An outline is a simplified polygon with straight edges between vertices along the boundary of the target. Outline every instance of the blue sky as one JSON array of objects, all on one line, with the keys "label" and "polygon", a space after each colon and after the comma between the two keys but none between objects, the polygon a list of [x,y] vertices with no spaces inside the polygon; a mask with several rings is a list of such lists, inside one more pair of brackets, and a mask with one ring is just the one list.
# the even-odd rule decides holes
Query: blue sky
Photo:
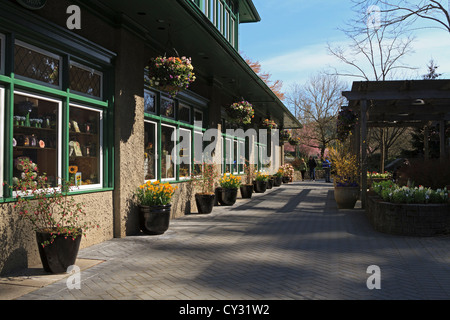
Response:
[{"label": "blue sky", "polygon": [[[355,17],[350,0],[315,0],[311,1],[301,0],[252,0],[261,17],[261,22],[241,24],[239,34],[240,40],[240,50],[243,55],[261,63],[262,71],[272,74],[271,80],[282,80],[284,84],[282,90],[286,92],[293,83],[304,84],[311,75],[321,70],[329,70],[329,65],[339,67],[339,63],[335,58],[328,54],[326,47],[327,43],[345,45],[349,41],[338,27],[343,27],[346,21]],[[418,79],[427,72],[426,67],[428,62],[432,57],[439,67],[437,72],[444,73],[443,78],[450,78],[450,34],[443,30],[427,28],[415,30],[414,52],[403,59],[405,64],[419,68],[414,71],[410,71],[404,76],[413,79]],[[356,79],[344,78],[349,84]]]}]

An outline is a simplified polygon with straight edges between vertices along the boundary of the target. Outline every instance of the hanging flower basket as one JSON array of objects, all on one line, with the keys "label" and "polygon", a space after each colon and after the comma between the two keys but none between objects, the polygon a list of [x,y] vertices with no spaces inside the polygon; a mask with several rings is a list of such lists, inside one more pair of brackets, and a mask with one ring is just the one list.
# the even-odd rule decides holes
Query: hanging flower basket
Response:
[{"label": "hanging flower basket", "polygon": [[195,81],[195,75],[193,71],[193,66],[190,58],[182,57],[171,57],[159,56],[150,60],[149,64],[146,68],[147,73],[145,76],[145,81],[148,85],[157,89],[168,93],[173,97],[179,92],[187,89],[191,83]]},{"label": "hanging flower basket", "polygon": [[277,129],[277,124],[272,120],[268,119],[264,119],[261,124],[261,127],[269,130],[276,129]]},{"label": "hanging flower basket", "polygon": [[295,137],[291,137],[289,140],[289,144],[291,144],[293,146],[299,145],[300,143],[300,139],[299,137],[293,138]]},{"label": "hanging flower basket", "polygon": [[287,130],[281,130],[279,134],[279,138],[280,142],[288,142],[291,138],[291,133]]},{"label": "hanging flower basket", "polygon": [[236,102],[226,108],[226,111],[229,117],[231,122],[239,124],[250,124],[254,116],[254,110],[252,104],[247,101],[243,100],[242,101]]}]

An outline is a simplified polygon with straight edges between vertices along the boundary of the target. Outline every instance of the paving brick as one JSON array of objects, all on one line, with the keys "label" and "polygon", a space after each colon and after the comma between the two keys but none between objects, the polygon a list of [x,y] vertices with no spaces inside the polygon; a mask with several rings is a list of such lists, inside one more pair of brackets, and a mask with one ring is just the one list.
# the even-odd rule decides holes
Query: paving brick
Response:
[{"label": "paving brick", "polygon": [[[63,279],[25,295],[18,299],[93,300],[282,300],[320,300],[343,299],[359,300],[410,299],[450,299],[450,237],[421,238],[392,236],[376,232],[371,228],[362,209],[338,210],[334,201],[332,187],[328,184],[317,182],[297,182],[269,190],[263,194],[254,194],[251,200],[241,199],[232,207],[215,207],[212,213],[207,215],[188,215],[172,221],[169,229],[165,234],[158,236],[139,235],[107,241],[80,251],[79,258],[105,260],[82,272],[82,290],[68,290]],[[372,263],[381,267],[381,290],[369,290],[365,284],[370,275],[365,271]]]}]

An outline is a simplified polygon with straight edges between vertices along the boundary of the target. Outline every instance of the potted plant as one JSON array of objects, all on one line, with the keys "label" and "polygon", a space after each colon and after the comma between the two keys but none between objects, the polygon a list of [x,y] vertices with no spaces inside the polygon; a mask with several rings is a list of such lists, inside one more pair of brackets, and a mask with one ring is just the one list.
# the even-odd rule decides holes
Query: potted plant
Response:
[{"label": "potted plant", "polygon": [[335,186],[334,187],[334,196],[339,209],[353,209],[359,197],[360,193],[359,181],[360,177],[357,156],[351,153],[348,145],[344,145],[341,141],[337,141],[336,146],[330,148],[329,155],[333,164],[333,178]]},{"label": "potted plant", "polygon": [[263,193],[265,192],[267,188],[268,178],[269,178],[268,174],[258,171],[258,172],[255,178],[254,184],[254,188],[256,193]]},{"label": "potted plant", "polygon": [[294,171],[294,169],[292,165],[288,163],[286,163],[280,167],[280,170],[282,174],[282,182],[284,183],[288,183],[293,181]]},{"label": "potted plant", "polygon": [[158,180],[153,183],[149,181],[139,186],[135,194],[136,195],[139,207],[139,218],[141,231],[149,235],[156,235],[163,234],[169,228],[171,208],[171,201],[177,187],[172,186],[168,183],[162,183]]},{"label": "potted plant", "polygon": [[241,178],[232,174],[224,174],[222,178],[219,181],[220,187],[222,188],[221,191],[221,196],[218,202],[222,205],[228,206],[232,205],[236,202],[237,196],[237,192],[239,188],[241,185]]},{"label": "potted plant", "polygon": [[254,166],[249,164],[247,159],[245,164],[244,165],[244,170],[246,179],[246,183],[245,184],[241,184],[240,189],[242,198],[251,198],[253,193],[254,188],[253,185],[253,180],[255,175],[254,172]]},{"label": "potted plant", "polygon": [[230,118],[230,121],[237,124],[250,124],[252,120],[254,117],[254,110],[252,105],[248,101],[242,100],[243,101],[236,102],[227,107],[226,110],[227,113]]},{"label": "potted plant", "polygon": [[281,186],[282,182],[283,172],[281,168],[280,167],[276,173],[275,173],[273,177],[274,177],[273,186],[276,187],[277,187]]},{"label": "potted plant", "polygon": [[199,192],[195,193],[195,199],[198,211],[198,213],[205,214],[211,213],[213,209],[215,202],[216,198],[215,191],[215,182],[218,177],[218,173],[217,169],[215,165],[210,163],[203,163],[200,172],[195,173],[192,179],[193,183],[200,189]]},{"label": "potted plant", "polygon": [[186,57],[174,57],[158,56],[150,60],[146,70],[147,71],[144,80],[148,85],[168,93],[173,97],[180,91],[187,89],[191,83],[195,81],[195,75],[193,71],[193,66],[191,63],[191,59]]},{"label": "potted plant", "polygon": [[22,218],[30,222],[35,233],[42,265],[46,272],[57,273],[65,273],[68,267],[75,263],[81,242],[82,235],[86,236],[86,231],[96,226],[85,219],[86,215],[83,204],[75,201],[74,197],[68,195],[71,187],[70,183],[64,182],[56,188],[50,186],[45,173],[40,174],[38,166],[26,157],[18,159],[15,165],[17,170],[21,172],[20,177],[14,178],[14,184],[11,188],[16,200],[14,207],[19,213]]}]

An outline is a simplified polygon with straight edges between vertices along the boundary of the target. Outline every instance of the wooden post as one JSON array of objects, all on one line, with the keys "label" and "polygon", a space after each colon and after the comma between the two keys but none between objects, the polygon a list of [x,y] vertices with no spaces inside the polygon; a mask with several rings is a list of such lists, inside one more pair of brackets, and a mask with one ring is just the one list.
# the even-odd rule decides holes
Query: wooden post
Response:
[{"label": "wooden post", "polygon": [[361,179],[361,201],[362,207],[364,210],[366,205],[367,187],[367,159],[366,161],[367,155],[367,100],[361,100],[361,115],[360,119],[361,125]]},{"label": "wooden post", "polygon": [[425,160],[429,159],[429,145],[428,141],[429,135],[429,130],[428,126],[425,126],[424,129],[424,158]]},{"label": "wooden post", "polygon": [[445,151],[445,121],[441,120],[440,122],[439,120],[439,124],[440,148],[440,161],[443,163],[445,159],[446,156]]},{"label": "wooden post", "polygon": [[385,142],[386,130],[383,126],[381,129],[380,127],[381,145],[381,150],[380,168],[380,173],[384,173],[384,168],[386,153],[386,144]]}]

